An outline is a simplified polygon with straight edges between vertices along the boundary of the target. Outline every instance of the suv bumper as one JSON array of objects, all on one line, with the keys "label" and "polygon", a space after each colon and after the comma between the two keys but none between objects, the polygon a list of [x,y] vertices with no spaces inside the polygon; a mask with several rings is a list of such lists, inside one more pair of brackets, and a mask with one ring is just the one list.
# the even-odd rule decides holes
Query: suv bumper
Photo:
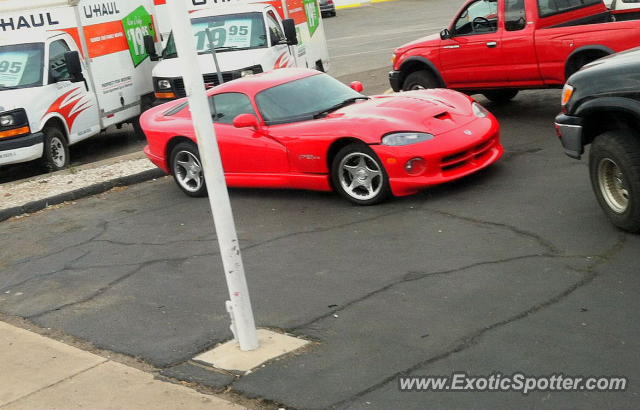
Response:
[{"label": "suv bumper", "polygon": [[40,132],[39,133],[31,134],[7,140],[6,141],[0,140],[0,166],[26,162],[41,158],[43,154],[44,146],[43,148],[44,134]]},{"label": "suv bumper", "polygon": [[584,152],[583,135],[582,118],[560,114],[555,118],[555,125],[557,133],[560,138],[566,154],[571,158],[580,159]]}]

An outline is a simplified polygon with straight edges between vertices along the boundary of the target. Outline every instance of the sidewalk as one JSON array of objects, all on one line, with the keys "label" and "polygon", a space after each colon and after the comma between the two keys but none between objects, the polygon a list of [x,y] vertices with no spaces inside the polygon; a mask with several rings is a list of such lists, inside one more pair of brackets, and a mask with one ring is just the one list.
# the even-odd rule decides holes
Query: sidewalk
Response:
[{"label": "sidewalk", "polygon": [[174,410],[178,409],[241,410],[246,408],[226,401],[215,396],[202,394],[186,387],[153,379],[152,375],[31,332],[0,322],[0,408],[4,410],[31,409],[63,410],[86,409],[98,410],[133,409]]}]

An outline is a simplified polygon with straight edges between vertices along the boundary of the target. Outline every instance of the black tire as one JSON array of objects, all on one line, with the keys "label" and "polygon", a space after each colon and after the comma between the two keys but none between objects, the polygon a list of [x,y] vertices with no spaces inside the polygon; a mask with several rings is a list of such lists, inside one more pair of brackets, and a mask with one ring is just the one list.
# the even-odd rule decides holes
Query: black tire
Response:
[{"label": "black tire", "polygon": [[134,131],[134,133],[136,140],[142,141],[146,141],[146,136],[141,126],[140,121],[140,116],[134,118],[131,123]]},{"label": "black tire", "polygon": [[432,73],[422,70],[424,71],[416,71],[409,74],[405,79],[402,86],[403,91],[408,91],[412,90],[423,89],[438,88],[439,84],[438,82]]},{"label": "black tire", "polygon": [[628,130],[607,131],[596,138],[592,145],[589,158],[590,175],[593,189],[602,208],[614,225],[626,231],[634,233],[640,232],[640,133]]},{"label": "black tire", "polygon": [[506,103],[510,101],[515,98],[519,94],[519,90],[506,89],[508,90],[499,90],[487,91],[482,94],[489,100],[495,103]]},{"label": "black tire", "polygon": [[45,172],[53,172],[68,168],[70,161],[70,157],[67,139],[64,133],[58,128],[54,126],[50,126],[43,129],[44,137],[44,146],[43,155],[41,159],[42,166]]},{"label": "black tire", "polygon": [[[358,205],[367,206],[378,204],[386,200],[391,196],[391,192],[388,175],[382,163],[376,154],[366,145],[362,143],[354,143],[342,148],[337,154],[332,163],[331,174],[332,183],[336,191],[346,199]],[[362,178],[360,180],[363,184],[355,186],[351,189],[346,185],[356,180],[355,173],[360,173]],[[354,167],[353,172],[348,171],[345,167]],[[359,162],[361,158],[363,162]]]},{"label": "black tire", "polygon": [[205,182],[199,153],[196,145],[189,142],[181,142],[172,149],[170,156],[170,162],[171,172],[178,187],[187,195],[193,197],[205,197],[207,194],[207,188]]}]

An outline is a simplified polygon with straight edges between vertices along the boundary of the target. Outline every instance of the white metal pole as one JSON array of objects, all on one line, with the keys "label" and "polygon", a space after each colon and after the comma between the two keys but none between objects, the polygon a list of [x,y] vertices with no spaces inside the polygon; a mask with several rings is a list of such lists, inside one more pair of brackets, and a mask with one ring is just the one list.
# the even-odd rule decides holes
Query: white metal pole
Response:
[{"label": "white metal pole", "polygon": [[232,329],[242,351],[256,350],[259,346],[251,304],[238,240],[219,149],[212,121],[212,114],[210,110],[196,51],[190,20],[184,0],[169,0],[168,4],[175,43],[181,63],[186,92],[188,97],[209,197],[230,297],[227,307],[232,317]]}]

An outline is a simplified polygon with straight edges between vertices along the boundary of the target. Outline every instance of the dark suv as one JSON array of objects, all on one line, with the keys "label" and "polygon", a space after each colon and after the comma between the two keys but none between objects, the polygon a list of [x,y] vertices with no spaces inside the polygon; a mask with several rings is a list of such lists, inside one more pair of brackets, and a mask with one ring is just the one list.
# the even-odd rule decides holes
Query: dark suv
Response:
[{"label": "dark suv", "polygon": [[631,50],[598,60],[586,66],[568,79],[563,91],[562,102],[563,111],[556,119],[556,127],[567,155],[580,160],[587,145],[591,145],[589,156],[589,166],[592,185],[600,205],[614,224],[622,229],[635,233],[640,232],[640,48]]}]

